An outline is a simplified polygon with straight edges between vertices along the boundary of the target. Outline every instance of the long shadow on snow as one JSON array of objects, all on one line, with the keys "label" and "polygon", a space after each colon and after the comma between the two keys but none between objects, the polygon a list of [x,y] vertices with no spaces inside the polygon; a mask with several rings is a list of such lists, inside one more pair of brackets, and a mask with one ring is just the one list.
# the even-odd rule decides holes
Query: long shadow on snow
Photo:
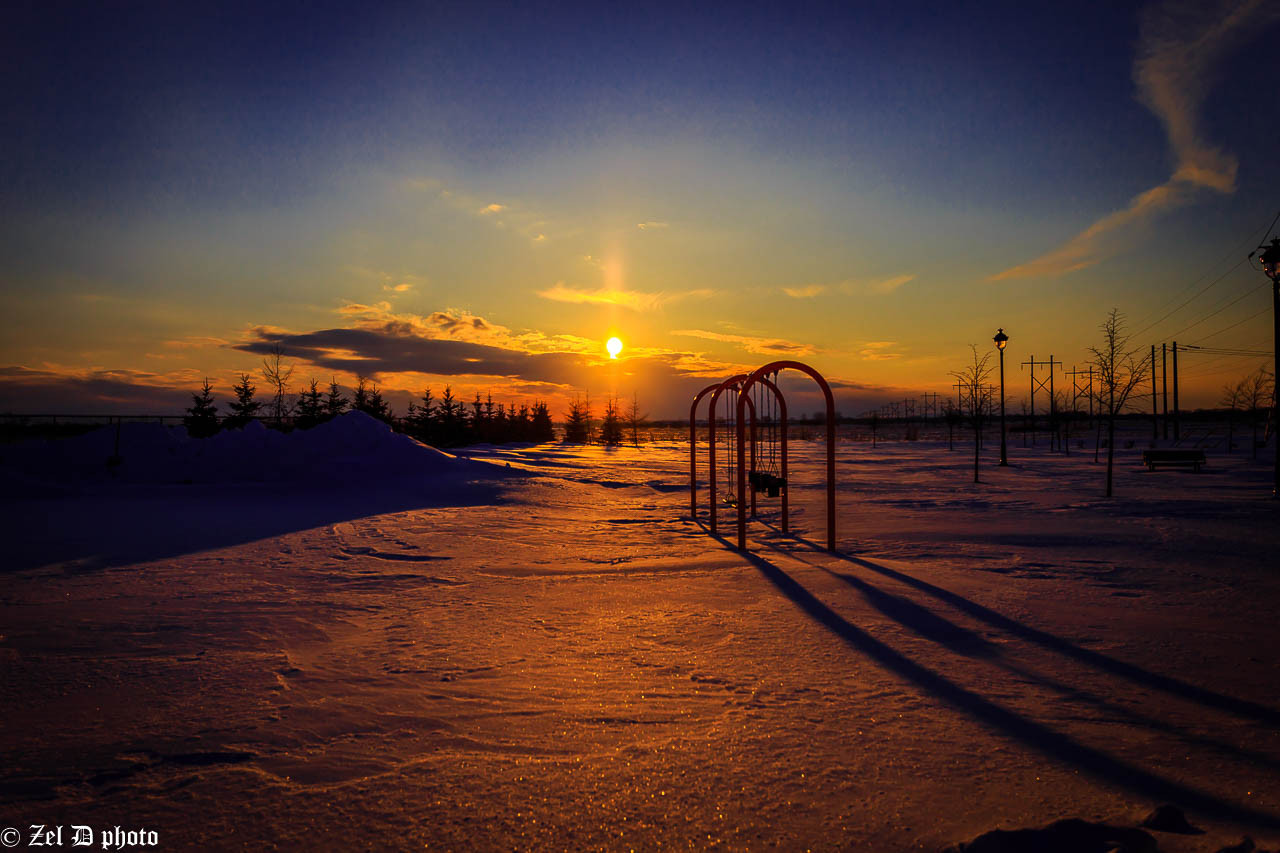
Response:
[{"label": "long shadow on snow", "polygon": [[[883,591],[854,576],[833,571],[817,562],[803,559],[791,551],[765,540],[766,547],[818,569],[860,591],[871,606],[923,637],[941,645],[956,653],[992,659],[992,663],[1015,675],[1057,692],[1070,699],[1088,702],[1116,718],[1122,717],[1134,725],[1168,734],[1234,758],[1274,769],[1280,769],[1280,762],[1260,753],[1243,750],[1233,744],[1187,731],[1163,721],[1114,703],[1104,697],[999,659],[999,650],[980,637],[906,599]],[[974,640],[984,645],[976,649],[971,645]]]},{"label": "long shadow on snow", "polygon": [[0,507],[0,536],[6,544],[0,574],[60,564],[66,573],[87,572],[232,546],[350,520],[389,513],[446,506],[473,506],[499,503],[507,481],[523,479],[504,472],[494,480],[449,483],[443,488],[432,488],[430,483],[409,485],[370,483],[339,487],[262,484],[234,484],[210,486],[151,486],[3,503]]},{"label": "long shadow on snow", "polygon": [[[982,621],[1016,636],[1107,672],[1200,704],[1272,725],[1280,725],[1280,711],[1257,703],[1223,694],[1167,676],[1151,672],[1134,665],[1079,646],[1047,632],[1028,626],[947,590],[909,575],[864,559],[836,553],[830,556],[870,570],[927,593]],[[810,548],[827,553],[824,548],[809,540],[798,540]]]},{"label": "long shadow on snow", "polygon": [[[986,623],[1024,639],[1112,674],[1129,679],[1144,686],[1160,690],[1200,704],[1272,725],[1280,725],[1280,711],[1261,704],[1223,694],[1167,676],[1150,672],[1134,665],[1076,645],[1067,640],[1019,622],[936,585],[865,559],[827,550],[817,542],[793,533],[784,534],[778,526],[764,521],[764,526],[772,531],[771,537],[795,542],[828,557],[862,567],[924,592]],[[832,572],[847,583],[849,577]]]},{"label": "long shadow on snow", "polygon": [[[1154,800],[1174,802],[1205,814],[1269,829],[1280,829],[1280,817],[1258,810],[1223,801],[1203,791],[1168,780],[1085,745],[1066,735],[1011,711],[992,702],[913,661],[850,623],[774,564],[755,554],[743,551],[742,556],[804,612],[855,650],[963,712],[1048,756]],[[727,547],[729,541],[717,536]]]}]

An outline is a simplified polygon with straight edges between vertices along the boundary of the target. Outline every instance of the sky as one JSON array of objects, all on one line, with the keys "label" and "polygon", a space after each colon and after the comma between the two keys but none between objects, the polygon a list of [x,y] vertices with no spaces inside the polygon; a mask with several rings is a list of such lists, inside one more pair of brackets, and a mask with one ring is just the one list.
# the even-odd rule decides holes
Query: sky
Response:
[{"label": "sky", "polygon": [[[1083,367],[1111,308],[1126,315],[1136,348],[1164,342],[1271,352],[1269,283],[1247,259],[1280,209],[1275,155],[1280,121],[1274,110],[1280,6],[1272,2],[699,4],[295,3],[45,3],[13,3],[0,42],[0,258],[0,413],[180,413],[206,376],[223,402],[239,372],[258,373],[265,353],[280,346],[300,391],[309,378],[351,386],[359,374],[380,386],[398,411],[425,388],[504,401],[635,398],[652,417],[686,417],[690,396],[711,381],[779,359],[805,360],[832,381],[840,411],[850,415],[927,392],[953,394],[953,376],[1004,327],[1010,399],[1027,393],[1029,358]],[[1266,358],[1183,352],[1183,403],[1204,406]],[[795,409],[818,408],[809,383],[794,378]],[[626,348],[611,361],[604,342],[616,334]]]}]

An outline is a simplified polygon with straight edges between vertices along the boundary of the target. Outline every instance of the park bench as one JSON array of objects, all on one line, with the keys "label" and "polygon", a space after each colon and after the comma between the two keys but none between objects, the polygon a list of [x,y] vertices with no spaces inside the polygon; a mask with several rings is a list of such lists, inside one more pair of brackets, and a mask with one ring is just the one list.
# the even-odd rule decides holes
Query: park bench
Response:
[{"label": "park bench", "polygon": [[1191,467],[1198,472],[1201,465],[1205,464],[1205,456],[1203,451],[1198,449],[1151,449],[1143,451],[1143,463],[1152,471],[1159,465],[1182,467]]}]

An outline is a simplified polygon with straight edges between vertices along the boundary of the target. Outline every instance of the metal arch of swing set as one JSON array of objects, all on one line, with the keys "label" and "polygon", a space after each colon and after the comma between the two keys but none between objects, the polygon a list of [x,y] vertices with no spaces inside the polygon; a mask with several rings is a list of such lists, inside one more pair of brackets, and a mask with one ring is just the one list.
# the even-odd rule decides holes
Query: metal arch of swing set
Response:
[{"label": "metal arch of swing set", "polygon": [[[749,393],[753,385],[767,381],[765,377],[785,369],[799,370],[814,379],[824,393],[826,406],[827,482],[827,550],[835,552],[835,416],[834,399],[829,384],[814,368],[797,361],[782,360],[769,363],[759,368],[744,380],[738,395],[736,421],[738,445],[737,454],[738,495],[744,491],[746,478],[744,449],[742,443],[744,436],[744,426],[743,422],[744,406],[749,399]],[[738,508],[738,550],[746,550],[746,517],[744,504],[739,499]]]},{"label": "metal arch of swing set", "polygon": [[[696,412],[699,401],[708,393],[712,393],[709,405],[709,493],[710,531],[715,532],[717,528],[717,517],[715,499],[716,486],[715,465],[715,407],[721,393],[735,383],[745,379],[747,374],[738,374],[720,382],[713,383],[700,391],[695,397],[691,406],[690,429],[690,440],[691,491],[690,498],[691,518],[696,520],[696,485],[697,481],[696,458]],[[751,413],[754,421],[755,413],[754,404],[752,402]]]},{"label": "metal arch of swing set", "polygon": [[[717,530],[718,522],[716,498],[716,405],[721,394],[746,379],[748,375],[744,373],[733,376],[719,383],[714,383],[701,390],[694,398],[691,408],[690,425],[690,515],[696,521],[697,513],[696,485],[697,481],[696,452],[696,415],[698,404],[706,394],[712,393],[708,411],[709,435],[709,528],[713,533]],[[751,425],[752,461],[755,462],[757,441],[757,417],[754,401],[749,399],[746,404],[750,407]],[[770,380],[763,379],[761,383],[773,391],[779,403],[779,410],[784,428],[786,421],[786,403],[780,391]],[[785,482],[786,468],[786,438],[784,429],[782,435],[782,476]],[[783,530],[787,529],[787,499],[784,485],[782,489],[783,515]],[[751,492],[751,512],[754,517],[756,510],[756,490],[753,484]],[[738,492],[740,505],[745,488],[740,486]]]}]

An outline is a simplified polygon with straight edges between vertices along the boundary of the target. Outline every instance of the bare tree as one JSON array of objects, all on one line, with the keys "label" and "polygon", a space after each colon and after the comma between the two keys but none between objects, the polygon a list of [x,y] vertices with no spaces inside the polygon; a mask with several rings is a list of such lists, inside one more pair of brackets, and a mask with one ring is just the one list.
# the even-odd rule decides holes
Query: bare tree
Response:
[{"label": "bare tree", "polygon": [[626,413],[626,425],[631,434],[633,445],[637,448],[639,443],[638,432],[641,426],[647,418],[647,414],[641,413],[638,403],[638,396],[633,393],[633,400]]},{"label": "bare tree", "polygon": [[1218,404],[1227,410],[1227,425],[1228,429],[1227,440],[1227,453],[1232,452],[1234,446],[1233,441],[1233,428],[1236,413],[1240,410],[1244,397],[1244,385],[1247,380],[1243,379],[1233,385],[1229,383],[1223,386],[1223,395]]},{"label": "bare tree", "polygon": [[1240,382],[1241,402],[1249,412],[1251,425],[1252,457],[1256,459],[1259,445],[1257,435],[1260,410],[1265,406],[1269,409],[1274,390],[1274,378],[1264,365],[1246,377]]},{"label": "bare tree", "polygon": [[286,400],[288,386],[294,371],[294,365],[282,365],[283,351],[279,344],[274,344],[268,356],[263,361],[262,375],[275,392],[271,406],[272,413],[278,424],[282,422],[284,417],[289,413],[289,406]]},{"label": "bare tree", "polygon": [[1090,347],[1093,365],[1099,374],[1098,399],[1103,414],[1106,419],[1108,435],[1106,477],[1106,497],[1113,495],[1113,478],[1116,417],[1125,409],[1134,390],[1147,379],[1152,366],[1149,351],[1144,347],[1130,348],[1130,337],[1125,328],[1125,317],[1114,308],[1099,328],[1103,336],[1102,345]]},{"label": "bare tree", "polygon": [[967,417],[974,431],[974,484],[979,482],[979,466],[982,431],[986,420],[991,410],[992,397],[991,388],[987,383],[993,369],[990,364],[991,352],[985,352],[980,356],[976,345],[971,345],[972,355],[972,363],[960,370],[951,372],[960,385],[961,399],[961,410]]}]

